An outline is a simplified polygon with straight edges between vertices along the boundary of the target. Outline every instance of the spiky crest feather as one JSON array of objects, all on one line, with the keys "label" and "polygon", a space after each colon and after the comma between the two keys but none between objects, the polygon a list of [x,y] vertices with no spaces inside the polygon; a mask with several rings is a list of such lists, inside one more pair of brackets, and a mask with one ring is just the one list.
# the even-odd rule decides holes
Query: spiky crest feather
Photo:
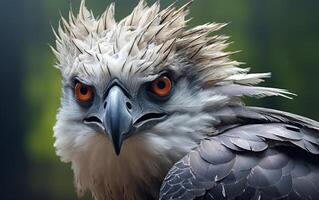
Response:
[{"label": "spiky crest feather", "polygon": [[[144,0],[141,0],[129,16],[117,23],[114,17],[114,4],[113,2],[97,20],[87,8],[84,0],[82,0],[78,15],[75,17],[72,11],[70,11],[68,21],[62,17],[58,30],[58,34],[54,33],[56,37],[56,49],[52,49],[58,60],[57,67],[63,72],[64,76],[68,76],[73,68],[79,68],[82,62],[75,59],[93,57],[98,59],[101,70],[106,71],[111,75],[114,67],[106,66],[104,60],[106,60],[105,55],[113,56],[117,54],[125,55],[120,67],[122,74],[125,69],[128,76],[138,73],[142,73],[147,70],[154,71],[158,71],[164,68],[174,59],[180,57],[193,65],[192,73],[197,74],[202,83],[209,86],[217,84],[233,83],[254,85],[262,81],[263,78],[269,77],[268,73],[254,74],[248,74],[249,70],[237,67],[242,63],[230,59],[229,56],[237,52],[229,52],[225,51],[229,44],[227,41],[228,37],[215,35],[210,34],[223,28],[226,24],[214,23],[209,23],[186,30],[185,29],[187,22],[186,17],[189,11],[188,8],[192,1],[189,2],[177,10],[173,4],[161,11],[159,2],[154,3],[151,7],[147,6]],[[277,96],[287,92],[281,89]]]},{"label": "spiky crest feather", "polygon": [[[185,19],[189,11],[188,8],[192,1],[190,1],[179,9],[176,9],[173,4],[161,11],[159,2],[154,3],[151,7],[147,6],[144,0],[141,0],[129,16],[117,23],[114,17],[114,3],[111,4],[99,18],[95,18],[92,13],[87,8],[84,0],[82,0],[78,15],[75,17],[72,11],[69,12],[69,21],[62,17],[59,24],[58,33],[53,32],[56,37],[56,49],[51,48],[58,60],[56,67],[60,69],[65,77],[70,76],[74,70],[84,65],[84,60],[98,60],[101,71],[108,72],[108,76],[112,76],[112,71],[116,71],[120,68],[121,73],[127,73],[128,76],[138,73],[144,73],[148,70],[152,72],[158,72],[172,63],[177,59],[181,58],[188,63],[193,64],[192,73],[197,74],[203,85],[208,86],[219,84],[235,83],[240,84],[251,85],[258,84],[264,78],[270,77],[268,73],[252,74],[248,74],[249,70],[245,69],[239,68],[240,62],[231,60],[229,56],[237,52],[229,52],[225,51],[229,44],[226,36],[211,35],[211,33],[218,31],[226,25],[222,23],[209,23],[186,30],[185,28],[188,21]],[[117,54],[121,56],[121,64],[114,65],[110,65],[104,62]],[[277,90],[264,95],[278,95],[291,94],[283,90]],[[254,90],[259,90],[256,86]]]}]

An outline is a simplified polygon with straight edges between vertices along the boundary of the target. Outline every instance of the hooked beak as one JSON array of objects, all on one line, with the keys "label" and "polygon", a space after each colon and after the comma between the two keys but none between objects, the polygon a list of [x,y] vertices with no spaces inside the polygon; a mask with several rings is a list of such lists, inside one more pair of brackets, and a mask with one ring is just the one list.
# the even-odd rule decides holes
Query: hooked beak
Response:
[{"label": "hooked beak", "polygon": [[120,86],[114,84],[109,90],[106,98],[104,103],[104,107],[105,111],[104,118],[102,121],[104,128],[105,133],[111,138],[116,154],[119,155],[121,148],[123,142],[125,138],[127,138],[132,128],[133,121],[131,113],[132,104],[128,96],[127,97]]},{"label": "hooked beak", "polygon": [[134,103],[133,99],[130,94],[128,90],[115,78],[107,89],[103,98],[99,99],[93,103],[86,117],[83,121],[86,124],[90,126],[98,132],[103,133],[112,141],[115,152],[118,156],[120,154],[122,143],[129,137],[137,130],[142,130],[152,124],[162,120],[166,118],[167,114],[160,109],[155,107],[151,104],[140,104]]}]

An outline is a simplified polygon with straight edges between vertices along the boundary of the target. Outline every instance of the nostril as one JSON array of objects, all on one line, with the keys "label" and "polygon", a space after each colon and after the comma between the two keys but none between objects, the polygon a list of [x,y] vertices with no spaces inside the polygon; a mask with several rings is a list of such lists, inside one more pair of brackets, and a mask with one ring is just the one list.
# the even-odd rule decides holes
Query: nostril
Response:
[{"label": "nostril", "polygon": [[107,102],[105,102],[104,105],[104,110],[106,108],[107,104]]},{"label": "nostril", "polygon": [[126,105],[128,109],[132,109],[132,104],[128,102],[127,101]]}]

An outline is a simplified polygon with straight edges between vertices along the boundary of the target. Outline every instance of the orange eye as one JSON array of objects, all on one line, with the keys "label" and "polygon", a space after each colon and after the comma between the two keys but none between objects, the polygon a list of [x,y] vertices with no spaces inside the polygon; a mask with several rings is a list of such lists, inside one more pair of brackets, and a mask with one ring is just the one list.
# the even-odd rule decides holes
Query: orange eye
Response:
[{"label": "orange eye", "polygon": [[77,100],[81,102],[87,102],[91,100],[92,100],[93,96],[93,92],[91,87],[82,83],[78,82],[77,84],[76,82],[75,89],[75,95]]},{"label": "orange eye", "polygon": [[151,89],[153,93],[161,97],[165,97],[165,96],[169,95],[170,92],[172,87],[172,83],[170,79],[166,76],[162,76],[152,82]]}]

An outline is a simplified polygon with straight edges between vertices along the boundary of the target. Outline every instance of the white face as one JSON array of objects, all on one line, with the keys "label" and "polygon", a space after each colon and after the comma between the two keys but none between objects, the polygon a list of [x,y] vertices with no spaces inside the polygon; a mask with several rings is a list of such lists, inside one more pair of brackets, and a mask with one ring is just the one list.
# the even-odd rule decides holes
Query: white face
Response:
[{"label": "white face", "polygon": [[[67,80],[64,80],[63,96],[61,100],[61,107],[58,114],[55,130],[57,152],[68,161],[73,160],[62,153],[62,146],[66,145],[68,150],[82,145],[86,146],[85,140],[96,135],[103,136],[101,139],[110,141],[110,145],[113,145],[120,157],[120,147],[125,148],[126,142],[137,136],[141,137],[150,138],[148,142],[152,142],[156,143],[155,138],[158,140],[154,147],[156,150],[156,145],[168,150],[172,148],[183,148],[190,149],[195,145],[202,136],[201,131],[203,131],[212,123],[213,119],[209,114],[204,112],[205,107],[210,106],[210,108],[216,99],[216,104],[221,100],[221,96],[217,95],[211,90],[203,90],[200,86],[196,84],[196,77],[178,73],[168,68],[156,74],[142,76],[136,73],[137,78],[133,78],[134,74],[130,76],[123,76],[120,71],[118,75],[113,69],[111,77],[97,71],[91,74],[85,73],[78,73]],[[61,142],[70,144],[59,145],[60,141]],[[182,65],[182,63],[175,63],[175,65]],[[189,144],[185,148],[185,142]],[[133,85],[132,80],[136,81]]]},{"label": "white face", "polygon": [[[204,90],[195,83],[195,77],[191,77],[171,71],[166,70],[157,74],[147,75],[134,84],[127,84],[127,80],[123,79],[121,75],[111,79],[101,79],[96,72],[97,77],[80,74],[64,81],[63,94],[56,124],[54,128],[55,144],[56,151],[63,161],[72,163],[78,190],[89,188],[96,195],[101,194],[100,189],[92,186],[92,182],[98,182],[103,185],[110,184],[112,188],[117,188],[128,182],[133,182],[129,179],[142,180],[142,182],[151,182],[153,178],[163,177],[171,165],[192,149],[197,146],[199,142],[206,134],[209,128],[215,119],[211,114],[205,112],[205,108],[218,104],[223,98],[210,90]],[[97,80],[102,80],[98,84]]]}]

